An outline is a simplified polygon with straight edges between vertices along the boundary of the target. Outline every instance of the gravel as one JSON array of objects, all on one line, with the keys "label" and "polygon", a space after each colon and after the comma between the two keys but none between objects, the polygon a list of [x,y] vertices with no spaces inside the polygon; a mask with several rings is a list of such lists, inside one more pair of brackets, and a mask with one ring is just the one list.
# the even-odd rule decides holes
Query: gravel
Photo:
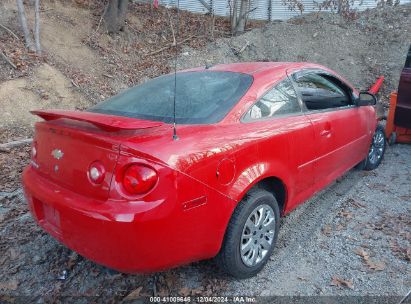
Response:
[{"label": "gravel", "polygon": [[[398,296],[405,295],[411,288],[411,266],[409,258],[398,254],[398,250],[404,253],[411,243],[411,146],[397,145],[388,150],[384,161],[377,170],[369,172],[352,170],[328,188],[315,196],[283,220],[277,248],[272,256],[269,264],[255,279],[233,282],[232,291],[248,290],[250,294],[269,295],[351,295]],[[364,258],[353,252],[361,247],[369,256],[368,261],[384,263],[385,267],[380,271],[371,269]],[[333,276],[346,280],[351,280],[353,284],[352,288],[330,286]],[[259,278],[267,278],[266,282],[259,282]]]}]

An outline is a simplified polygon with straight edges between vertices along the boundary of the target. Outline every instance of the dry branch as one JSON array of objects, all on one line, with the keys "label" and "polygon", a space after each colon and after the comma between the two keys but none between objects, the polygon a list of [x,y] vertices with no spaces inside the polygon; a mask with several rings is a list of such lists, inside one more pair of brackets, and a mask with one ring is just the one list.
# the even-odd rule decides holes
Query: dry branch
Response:
[{"label": "dry branch", "polygon": [[1,24],[0,23],[0,27],[7,31],[8,32],[15,38],[19,41],[20,41],[19,37],[12,31],[7,27]]},{"label": "dry branch", "polygon": [[[155,51],[147,54],[146,53],[145,57],[157,54],[168,49],[173,47],[176,46],[175,44],[171,44],[167,46],[166,46]],[[193,35],[189,37],[178,42],[177,45],[179,45],[180,45],[194,38],[199,38],[199,36]]]},{"label": "dry branch", "polygon": [[25,139],[16,141],[8,142],[9,143],[0,144],[0,150],[4,151],[8,151],[8,149],[13,148],[24,145],[29,144],[31,144],[33,140],[32,138],[28,138],[30,139]]},{"label": "dry branch", "polygon": [[212,10],[212,9],[210,5],[204,0],[198,0],[211,14]]},{"label": "dry branch", "polygon": [[105,7],[105,8],[99,20],[98,25],[95,31],[92,32],[88,37],[87,41],[90,41],[93,36],[99,31],[100,27],[106,13],[108,8],[108,3]]},{"label": "dry branch", "polygon": [[0,56],[11,66],[15,69],[17,69],[17,67],[4,53],[0,51]]},{"label": "dry branch", "polygon": [[10,153],[10,149],[0,147],[0,153]]},{"label": "dry branch", "polygon": [[80,86],[75,82],[73,81],[75,80],[71,80],[72,85],[78,88]]},{"label": "dry branch", "polygon": [[173,38],[173,44],[175,47],[176,43],[176,39],[174,30],[170,14],[168,9],[166,9],[166,11],[167,13],[170,26]]},{"label": "dry branch", "polygon": [[238,54],[240,54],[250,45],[249,41],[246,41],[246,43],[238,52]]}]

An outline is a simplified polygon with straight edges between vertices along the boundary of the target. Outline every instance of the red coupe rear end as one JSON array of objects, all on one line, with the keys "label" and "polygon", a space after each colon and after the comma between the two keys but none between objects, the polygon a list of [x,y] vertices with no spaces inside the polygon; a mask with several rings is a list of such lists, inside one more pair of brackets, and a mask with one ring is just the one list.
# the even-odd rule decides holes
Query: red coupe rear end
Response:
[{"label": "red coupe rear end", "polygon": [[[158,123],[154,127],[146,128],[147,121],[141,123],[141,130],[135,123],[133,131],[109,121],[112,116],[100,114],[99,123],[95,123],[88,113],[80,118],[67,112],[50,111],[37,113],[50,121],[37,122],[32,152],[31,165],[27,167],[23,175],[24,187],[31,211],[41,226],[54,237],[82,255],[109,267],[128,272],[141,272],[158,270],[200,259],[212,257],[218,252],[226,223],[218,214],[213,221],[200,222],[213,206],[195,210],[195,206],[205,205],[207,198],[221,202],[227,207],[221,209],[227,219],[234,205],[227,197],[209,189],[197,181],[172,169],[163,162],[137,150],[127,147],[127,138],[146,137],[164,124]],[[127,122],[127,118],[117,117],[117,121]],[[191,242],[196,238],[201,238],[203,242]],[[167,251],[167,259],[163,256]]]}]

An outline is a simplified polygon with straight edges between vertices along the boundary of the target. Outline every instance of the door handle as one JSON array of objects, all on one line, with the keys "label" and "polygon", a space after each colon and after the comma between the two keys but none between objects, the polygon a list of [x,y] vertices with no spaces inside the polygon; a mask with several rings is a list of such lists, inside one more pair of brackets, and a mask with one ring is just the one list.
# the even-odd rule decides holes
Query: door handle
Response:
[{"label": "door handle", "polygon": [[328,122],[326,122],[324,126],[324,129],[320,132],[320,136],[322,136],[329,137],[331,134],[331,124]]},{"label": "door handle", "polygon": [[330,134],[331,136],[331,130],[327,129],[329,130],[324,130],[319,134],[322,136],[327,136],[327,138]]}]

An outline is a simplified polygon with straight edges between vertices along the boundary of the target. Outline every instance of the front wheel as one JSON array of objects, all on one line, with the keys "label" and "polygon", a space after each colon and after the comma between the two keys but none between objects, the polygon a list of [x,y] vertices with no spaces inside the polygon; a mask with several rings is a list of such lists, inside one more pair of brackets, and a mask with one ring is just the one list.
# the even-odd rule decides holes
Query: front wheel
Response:
[{"label": "front wheel", "polygon": [[233,276],[241,279],[253,276],[259,272],[267,262],[274,248],[277,238],[279,227],[279,210],[277,202],[274,196],[268,191],[261,189],[252,189],[239,204],[236,208],[228,225],[223,244],[220,252],[217,257],[217,262],[224,271]]},{"label": "front wheel", "polygon": [[367,155],[367,158],[360,163],[359,166],[361,168],[368,171],[373,170],[378,167],[382,160],[384,156],[386,147],[386,140],[385,136],[384,129],[381,125],[378,125],[372,139],[371,145]]}]

